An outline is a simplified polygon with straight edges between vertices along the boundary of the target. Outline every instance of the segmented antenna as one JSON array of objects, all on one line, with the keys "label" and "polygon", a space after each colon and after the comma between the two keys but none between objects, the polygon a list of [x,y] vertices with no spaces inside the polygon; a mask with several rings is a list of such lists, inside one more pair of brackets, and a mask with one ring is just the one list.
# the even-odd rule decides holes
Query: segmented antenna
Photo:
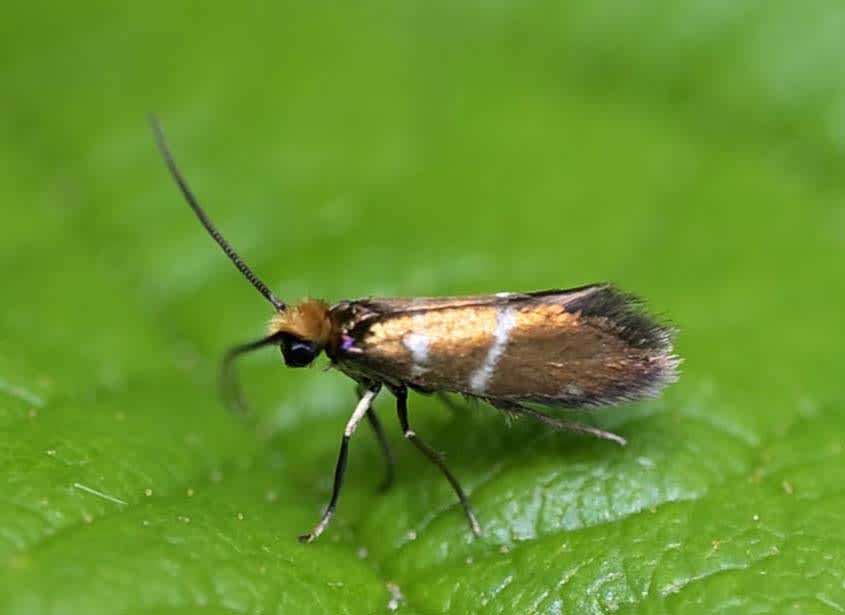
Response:
[{"label": "segmented antenna", "polygon": [[287,306],[259,279],[226,240],[213,224],[197,200],[177,167],[166,141],[161,125],[155,116],[151,115],[149,119],[158,147],[171,174],[178,185],[185,199],[207,231],[237,268],[262,295],[279,311],[285,310]]},{"label": "segmented antenna", "polygon": [[229,349],[226,353],[222,364],[220,381],[222,396],[227,407],[235,414],[242,416],[249,416],[249,409],[243,397],[239,383],[234,370],[234,360],[245,354],[267,346],[278,345],[284,336],[282,332],[278,332],[257,340],[242,344]]}]

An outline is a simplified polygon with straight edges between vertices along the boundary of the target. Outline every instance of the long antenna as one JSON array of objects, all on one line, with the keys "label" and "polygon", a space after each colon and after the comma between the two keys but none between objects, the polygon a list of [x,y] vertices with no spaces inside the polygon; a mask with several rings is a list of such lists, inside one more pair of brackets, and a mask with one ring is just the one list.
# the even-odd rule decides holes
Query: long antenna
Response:
[{"label": "long antenna", "polygon": [[225,403],[233,413],[243,416],[249,415],[249,410],[244,400],[234,369],[233,361],[242,355],[267,346],[278,344],[285,334],[280,332],[276,332],[258,340],[242,344],[229,349],[224,356],[221,372],[221,391]]},{"label": "long antenna", "polygon": [[193,194],[178,168],[169,149],[161,126],[156,116],[151,115],[149,119],[158,147],[171,174],[178,185],[185,199],[210,235],[214,239],[237,268],[264,297],[279,311],[285,310],[287,306],[259,279],[226,240],[213,224]]}]

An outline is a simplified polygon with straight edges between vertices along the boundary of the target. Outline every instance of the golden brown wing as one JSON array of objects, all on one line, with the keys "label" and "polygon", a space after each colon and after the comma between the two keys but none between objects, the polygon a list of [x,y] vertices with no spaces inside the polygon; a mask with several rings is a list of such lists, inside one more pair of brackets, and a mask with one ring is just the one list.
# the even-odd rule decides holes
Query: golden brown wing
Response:
[{"label": "golden brown wing", "polygon": [[474,307],[480,307],[510,303],[520,303],[534,298],[549,297],[553,296],[569,302],[593,293],[598,286],[606,287],[608,285],[588,285],[575,288],[538,291],[524,293],[514,292],[503,292],[487,295],[452,296],[436,297],[369,297],[355,301],[354,303],[368,308],[386,317],[394,312],[403,314],[411,312],[449,308]]},{"label": "golden brown wing", "polygon": [[445,390],[483,398],[499,404],[529,402],[572,407],[609,404],[655,394],[674,379],[678,360],[672,353],[672,330],[656,322],[641,310],[637,301],[605,284],[561,291],[418,300],[370,299],[355,303],[365,307],[368,317],[360,319],[349,331],[351,354],[339,361],[392,385],[405,384],[424,391]]}]

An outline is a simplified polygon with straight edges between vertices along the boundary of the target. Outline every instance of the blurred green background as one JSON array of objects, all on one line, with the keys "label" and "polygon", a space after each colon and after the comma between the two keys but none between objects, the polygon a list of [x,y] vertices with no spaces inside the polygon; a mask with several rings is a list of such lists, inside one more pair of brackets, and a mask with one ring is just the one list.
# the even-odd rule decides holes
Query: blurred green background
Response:
[{"label": "blurred green background", "polygon": [[[749,1],[599,2],[433,2],[287,3],[269,6],[29,2],[6,8],[0,32],[0,217],[0,476],[0,612],[5,613],[424,613],[841,613],[845,608],[842,347],[845,161],[845,6],[837,2],[770,3]],[[313,524],[327,499],[340,432],[354,401],[352,385],[339,373],[285,369],[275,351],[246,360],[241,373],[259,419],[244,425],[225,413],[216,395],[217,362],[226,345],[261,335],[269,308],[222,256],[186,208],[158,157],[144,116],[158,111],[179,162],[216,222],[249,263],[285,299],[311,295],[333,300],[375,294],[428,295],[538,289],[613,280],[679,324],[684,375],[661,399],[597,413],[591,419],[628,437],[627,448],[505,420],[486,406],[453,415],[435,400],[413,395],[410,408],[418,431],[444,452],[473,497],[486,534],[473,540],[446,481],[400,437],[388,395],[377,404],[398,457],[398,482],[389,494],[374,495],[382,471],[378,449],[365,429],[353,441],[348,478],[335,521],[318,543],[304,547],[293,538]]]}]

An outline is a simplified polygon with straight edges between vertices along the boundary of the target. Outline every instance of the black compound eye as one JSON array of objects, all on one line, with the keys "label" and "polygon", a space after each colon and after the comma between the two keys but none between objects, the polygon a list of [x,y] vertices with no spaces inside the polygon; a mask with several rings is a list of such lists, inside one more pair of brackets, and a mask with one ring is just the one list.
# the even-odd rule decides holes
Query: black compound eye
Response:
[{"label": "black compound eye", "polygon": [[286,365],[290,367],[303,367],[309,365],[316,357],[319,353],[319,350],[314,342],[307,341],[296,338],[290,338],[283,341],[281,347],[281,351]]}]

